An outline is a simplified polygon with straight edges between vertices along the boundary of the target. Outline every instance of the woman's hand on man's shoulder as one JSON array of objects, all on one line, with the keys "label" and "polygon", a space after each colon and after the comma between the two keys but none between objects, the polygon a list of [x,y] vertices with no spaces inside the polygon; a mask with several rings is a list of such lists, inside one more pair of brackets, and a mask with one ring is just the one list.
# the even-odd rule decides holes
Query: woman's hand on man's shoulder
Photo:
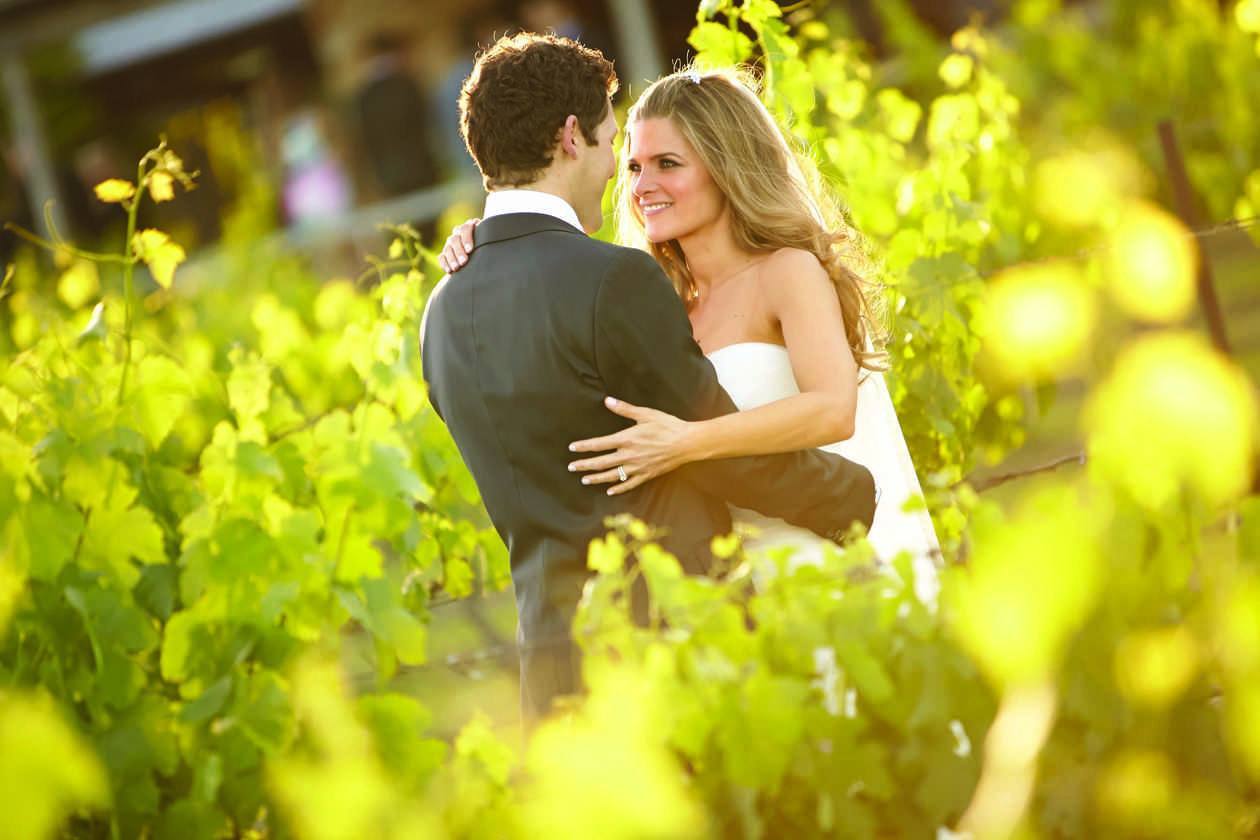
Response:
[{"label": "woman's hand on man's shoulder", "polygon": [[439,264],[443,271],[450,275],[466,264],[474,246],[474,240],[473,231],[481,219],[472,218],[456,226],[448,237],[442,251],[438,257]]}]

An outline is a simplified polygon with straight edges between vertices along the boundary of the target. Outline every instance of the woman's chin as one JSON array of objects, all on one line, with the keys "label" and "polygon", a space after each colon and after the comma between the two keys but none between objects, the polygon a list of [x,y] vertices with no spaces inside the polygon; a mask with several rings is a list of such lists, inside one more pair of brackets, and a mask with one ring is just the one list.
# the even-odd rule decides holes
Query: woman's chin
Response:
[{"label": "woman's chin", "polygon": [[646,238],[651,244],[658,245],[666,243],[672,238],[667,232],[657,229],[651,227],[645,226],[644,230],[644,234]]}]

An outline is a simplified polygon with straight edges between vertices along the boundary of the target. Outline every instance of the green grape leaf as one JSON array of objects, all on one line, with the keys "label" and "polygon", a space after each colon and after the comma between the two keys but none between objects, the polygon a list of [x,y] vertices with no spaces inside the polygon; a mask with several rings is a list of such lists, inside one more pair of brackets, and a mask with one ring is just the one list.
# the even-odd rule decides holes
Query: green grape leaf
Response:
[{"label": "green grape leaf", "polygon": [[865,701],[874,708],[890,701],[894,692],[893,683],[877,658],[862,644],[854,640],[837,641],[835,647],[838,661],[852,680]]},{"label": "green grape leaf", "polygon": [[775,80],[776,86],[775,94],[780,93],[778,86],[790,80],[791,73],[799,73],[807,83],[812,83],[808,70],[803,63],[797,62],[791,71],[782,66],[784,62],[796,59],[799,54],[799,47],[789,34],[786,25],[776,19],[767,19],[752,25],[762,40],[767,59],[775,65],[778,76]]},{"label": "green grape leaf", "polygon": [[112,646],[129,653],[144,653],[154,649],[161,640],[151,618],[139,607],[126,603],[113,591],[98,587],[88,587],[82,593],[83,614],[96,630],[98,637]]},{"label": "green grape leaf", "polygon": [[340,601],[350,615],[382,641],[406,664],[421,664],[427,659],[427,627],[401,605],[400,596],[394,584],[383,578],[365,578],[359,582],[363,598],[351,590],[338,587],[336,591]]},{"label": "green grape leaf", "polygon": [[192,797],[198,801],[207,802],[215,802],[222,785],[223,777],[223,760],[216,752],[201,757],[196,766],[196,773],[191,790]]},{"label": "green grape leaf", "polygon": [[30,697],[8,692],[0,709],[0,766],[5,782],[0,788],[0,813],[4,813],[5,837],[31,839],[56,836],[67,818],[83,809],[105,807],[109,799],[109,780],[96,755],[47,699]]},{"label": "green grape leaf", "polygon": [[496,737],[491,729],[489,718],[482,712],[478,710],[455,738],[454,751],[457,756],[482,768],[494,783],[501,786],[506,784],[512,769],[517,762],[517,757],[511,749]]},{"label": "green grape leaf", "polygon": [[131,420],[152,449],[158,449],[172,428],[190,404],[192,389],[188,375],[176,362],[167,357],[152,355],[144,358],[136,365],[133,385],[125,398]]},{"label": "green grape leaf", "polygon": [[610,533],[603,539],[596,539],[590,543],[588,555],[588,567],[593,571],[605,574],[612,574],[620,571],[624,566],[627,553],[627,549],[615,533]]},{"label": "green grape leaf", "polygon": [[753,41],[743,33],[714,22],[702,22],[693,29],[687,42],[699,52],[697,58],[719,64],[737,64],[749,59],[753,50]]},{"label": "green grape leaf", "polygon": [[296,721],[285,685],[279,676],[273,673],[261,672],[250,675],[242,703],[236,711],[240,725],[250,739],[265,753],[277,753],[287,747],[296,737]]},{"label": "green grape leaf", "polygon": [[781,18],[782,10],[779,4],[773,0],[744,0],[740,9],[741,17],[751,25],[757,25]]},{"label": "green grape leaf", "polygon": [[191,799],[181,799],[168,806],[157,821],[153,836],[155,840],[213,840],[224,835],[229,829],[227,817],[220,809],[210,802]]},{"label": "green grape leaf", "polygon": [[173,275],[177,266],[185,260],[186,256],[184,249],[170,239],[168,235],[155,229],[146,229],[135,234],[132,241],[132,246],[137,256],[148,265],[155,281],[164,289],[169,289],[173,282]]},{"label": "green grape leaf", "polygon": [[433,500],[433,492],[416,474],[409,465],[410,457],[403,449],[373,442],[369,450],[368,459],[362,470],[362,483],[381,495],[390,496],[402,496],[426,504]]},{"label": "green grape leaf", "polygon": [[203,450],[201,457],[202,487],[213,498],[225,496],[236,501],[250,501],[255,495],[260,503],[263,495],[278,483],[284,480],[285,476],[276,458],[260,444],[251,440],[239,440],[237,431],[227,420],[216,425],[212,443]]},{"label": "green grape leaf", "polygon": [[111,478],[115,477],[116,470],[103,469],[100,462],[90,463],[84,458],[73,455],[65,463],[63,469],[62,494],[67,499],[82,509],[90,509],[103,506],[109,494]]},{"label": "green grape leaf", "polygon": [[882,801],[891,801],[897,794],[897,783],[889,768],[888,748],[881,744],[868,742],[848,745],[835,760],[840,777],[860,783],[863,795]]},{"label": "green grape leaf", "polygon": [[377,617],[377,624],[382,627],[384,637],[392,646],[396,652],[400,661],[409,665],[423,665],[427,658],[427,628],[423,623],[400,606],[394,606]]},{"label": "green grape leaf", "polygon": [[506,547],[498,533],[492,529],[486,529],[478,533],[478,542],[482,548],[486,559],[486,586],[495,591],[500,591],[507,587],[511,582],[510,558]]},{"label": "green grape leaf", "polygon": [[223,779],[220,789],[220,800],[223,806],[238,824],[254,824],[263,806],[266,786],[262,774],[261,753],[240,730],[230,729],[218,739],[219,753],[223,759]]},{"label": "green grape leaf", "polygon": [[146,564],[163,564],[167,562],[162,531],[147,508],[137,506],[125,510],[105,509],[94,510],[89,517],[81,554],[81,562],[87,567],[112,572],[128,586],[134,586],[139,581],[139,571],[133,564],[133,560]]},{"label": "green grape leaf", "polygon": [[352,583],[362,578],[380,578],[383,572],[383,559],[381,553],[374,545],[369,535],[357,532],[350,525],[349,532],[341,536],[337,543],[338,552],[335,577],[339,582]]},{"label": "green grape leaf", "polygon": [[147,685],[146,674],[139,664],[112,647],[107,647],[102,654],[101,665],[97,675],[97,687],[98,695],[103,703],[117,710],[128,708],[139,696]]},{"label": "green grape leaf", "polygon": [[467,560],[462,557],[447,557],[444,566],[444,572],[443,589],[453,598],[464,598],[471,594],[474,577],[474,573]]},{"label": "green grape leaf", "polygon": [[780,75],[776,80],[775,90],[784,99],[790,110],[792,116],[797,120],[806,120],[814,109],[816,104],[814,84],[804,63],[795,58],[786,59],[780,70]]},{"label": "green grape leaf", "polygon": [[974,791],[978,773],[974,764],[939,748],[929,754],[927,769],[914,792],[915,801],[934,819],[941,822],[965,809]]},{"label": "green grape leaf", "polygon": [[271,367],[256,354],[248,352],[238,347],[233,349],[229,355],[229,362],[232,366],[227,382],[229,405],[237,419],[238,427],[244,425],[265,412],[270,404],[271,378]]},{"label": "green grape leaf", "polygon": [[372,734],[376,749],[386,767],[398,778],[408,780],[414,785],[422,784],[440,768],[449,749],[443,741],[421,737],[431,724],[432,714],[414,698],[392,693],[359,698],[358,709]]},{"label": "green grape leaf", "polygon": [[32,579],[47,582],[52,582],[73,555],[80,536],[85,527],[83,517],[66,503],[50,500],[41,495],[34,495],[20,510],[28,556],[28,573]]},{"label": "green grape leaf", "polygon": [[174,614],[165,625],[162,646],[159,660],[162,677],[169,682],[179,684],[196,677],[216,677],[214,657],[214,641],[202,618],[189,611],[182,611]]},{"label": "green grape leaf", "polygon": [[301,583],[297,581],[277,581],[270,586],[259,604],[259,612],[263,620],[269,624],[275,622],[280,616],[285,607],[297,600],[301,594]]},{"label": "green grape leaf", "polygon": [[889,134],[900,143],[908,143],[913,138],[922,115],[922,107],[896,89],[887,88],[876,94],[876,101],[885,119]]},{"label": "green grape leaf", "polygon": [[[341,605],[351,617],[362,626],[371,630],[374,624],[374,618],[363,598],[354,589],[338,585],[331,588]],[[365,586],[371,582],[370,578],[361,583]]]},{"label": "green grape leaf", "polygon": [[174,610],[177,581],[179,572],[176,566],[162,564],[145,565],[141,572],[140,577],[131,591],[137,604],[159,620],[165,622]]},{"label": "green grape leaf", "polygon": [[740,725],[728,718],[718,735],[728,762],[731,780],[752,787],[775,787],[786,771],[795,745],[803,732],[804,722],[799,710],[812,692],[809,685],[802,680],[774,675],[760,668],[740,686]]},{"label": "green grape leaf", "polygon": [[[31,468],[32,452],[31,447],[6,429],[0,428],[0,475],[18,479],[25,478],[29,473]],[[7,393],[0,388],[0,397]]]},{"label": "green grape leaf", "polygon": [[180,715],[180,720],[189,723],[199,723],[208,719],[220,711],[231,692],[232,686],[232,675],[228,674],[216,681],[206,688],[198,698],[184,705]]}]

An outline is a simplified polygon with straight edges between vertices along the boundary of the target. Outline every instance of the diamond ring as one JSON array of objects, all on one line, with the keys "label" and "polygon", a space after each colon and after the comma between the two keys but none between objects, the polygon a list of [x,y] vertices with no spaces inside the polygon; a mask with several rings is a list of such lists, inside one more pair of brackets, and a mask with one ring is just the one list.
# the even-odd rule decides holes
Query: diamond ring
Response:
[{"label": "diamond ring", "polygon": [[624,482],[628,480],[628,476],[623,466],[618,466],[617,471],[620,481]]}]

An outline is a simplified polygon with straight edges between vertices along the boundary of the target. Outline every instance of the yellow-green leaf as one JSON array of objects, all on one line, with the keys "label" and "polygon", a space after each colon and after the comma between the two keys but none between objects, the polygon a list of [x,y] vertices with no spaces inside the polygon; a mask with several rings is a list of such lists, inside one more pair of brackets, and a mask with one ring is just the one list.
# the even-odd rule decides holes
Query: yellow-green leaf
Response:
[{"label": "yellow-green leaf", "polygon": [[153,229],[146,229],[135,234],[132,245],[136,253],[149,267],[156,282],[166,290],[172,286],[174,269],[187,258],[184,249],[161,231]]},{"label": "yellow-green leaf", "polygon": [[46,697],[9,694],[0,710],[0,777],[6,781],[0,790],[0,807],[5,815],[5,837],[24,840],[54,836],[68,817],[87,808],[103,808],[109,803],[109,784],[104,768],[89,744],[63,717],[61,712]]},{"label": "yellow-green leaf", "polygon": [[136,191],[135,186],[127,181],[119,179],[109,179],[97,185],[95,189],[96,196],[103,202],[110,203],[120,203],[133,197]]},{"label": "yellow-green leaf", "polygon": [[1260,33],[1260,0],[1241,0],[1235,8],[1235,18],[1240,29],[1247,32]]},{"label": "yellow-green leaf", "polygon": [[78,259],[59,278],[57,290],[58,296],[72,309],[78,309],[94,298],[99,291],[99,276],[95,264],[90,261]]},{"label": "yellow-green leaf", "polygon": [[155,202],[160,202],[172,200],[174,196],[173,184],[174,180],[172,176],[166,172],[159,171],[153,173],[150,177],[148,185],[149,191],[151,196]]},{"label": "yellow-green leaf", "polygon": [[955,53],[945,58],[939,69],[939,74],[942,80],[951,88],[959,88],[966,84],[971,78],[975,61],[968,55]]}]

